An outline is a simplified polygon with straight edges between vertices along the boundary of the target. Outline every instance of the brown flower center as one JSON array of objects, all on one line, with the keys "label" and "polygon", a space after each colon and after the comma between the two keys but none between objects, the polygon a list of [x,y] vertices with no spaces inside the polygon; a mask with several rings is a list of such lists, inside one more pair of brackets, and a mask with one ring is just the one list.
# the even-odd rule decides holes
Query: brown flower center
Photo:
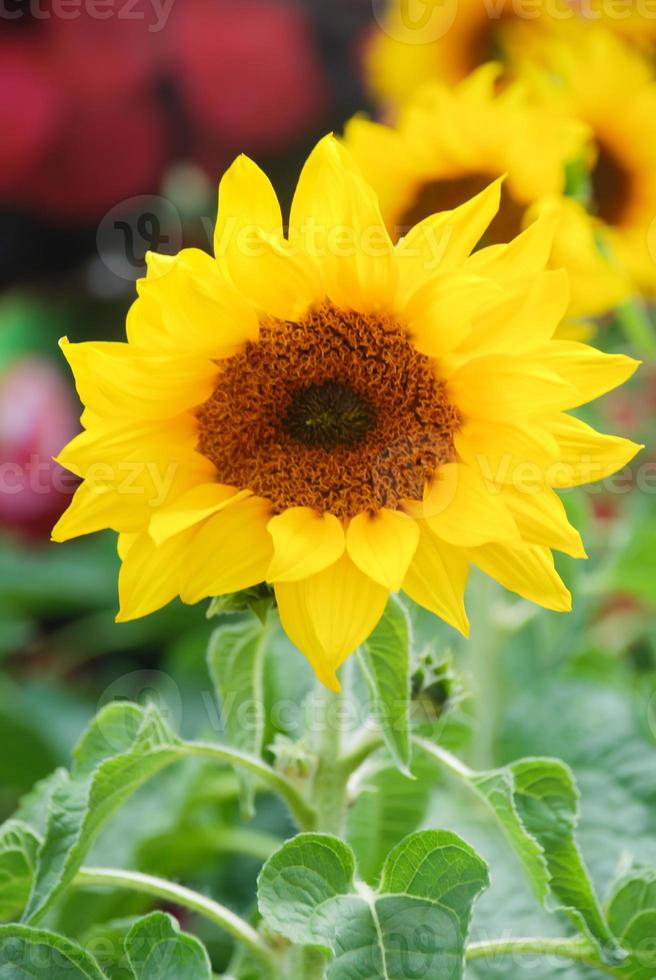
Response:
[{"label": "brown flower center", "polygon": [[200,451],[215,464],[218,481],[247,489],[272,501],[277,512],[293,506],[308,506],[345,518],[384,507],[396,508],[403,499],[421,499],[424,486],[441,464],[454,459],[453,436],[461,421],[458,412],[449,402],[444,385],[435,372],[434,362],[415,349],[403,328],[386,317],[342,311],[327,303],[295,323],[268,318],[261,323],[259,340],[247,343],[237,355],[220,363],[221,372],[214,394],[197,410]]},{"label": "brown flower center", "polygon": [[613,150],[604,144],[600,142],[597,160],[591,175],[592,189],[592,197],[598,216],[605,222],[611,225],[620,225],[629,207],[632,188],[632,180],[631,175],[623,163],[615,154]]},{"label": "brown flower center", "polygon": [[[495,175],[476,173],[460,177],[427,181],[419,186],[412,201],[399,218],[395,232],[396,239],[403,236],[416,224],[432,214],[453,209],[465,203],[483,190],[495,179]],[[518,235],[522,229],[522,222],[525,206],[515,200],[504,185],[502,185],[500,207],[485,233],[481,245],[488,245],[508,242]]]}]

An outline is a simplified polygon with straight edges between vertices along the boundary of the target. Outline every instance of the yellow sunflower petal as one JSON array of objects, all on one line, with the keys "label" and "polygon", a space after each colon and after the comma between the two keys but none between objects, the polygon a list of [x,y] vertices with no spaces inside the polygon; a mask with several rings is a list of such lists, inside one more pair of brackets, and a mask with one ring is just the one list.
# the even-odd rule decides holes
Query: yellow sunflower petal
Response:
[{"label": "yellow sunflower petal", "polygon": [[313,576],[301,581],[275,584],[275,589],[282,625],[291,640],[307,657],[320,681],[333,690],[339,691],[340,687],[336,672],[341,663],[370,635],[383,613],[388,597],[388,590],[374,582],[360,571],[345,553],[336,563]]},{"label": "yellow sunflower petal", "polygon": [[137,349],[126,343],[102,342],[70,343],[66,337],[60,341],[60,346],[74,374],[77,390],[82,402],[92,410],[102,416],[133,416],[140,420],[170,419],[206,400],[213,390],[217,373],[216,365],[210,360],[185,353],[171,354],[155,354]]},{"label": "yellow sunflower petal", "polygon": [[213,482],[198,484],[155,513],[150,521],[149,532],[154,541],[159,545],[180,532],[195,525],[215,513],[250,496],[250,491]]},{"label": "yellow sunflower petal", "polygon": [[429,217],[417,224],[396,246],[396,252],[400,277],[399,302],[402,306],[418,288],[438,272],[443,273],[450,272],[462,265],[475,247],[498,210],[500,198],[501,178],[475,197],[458,208]]},{"label": "yellow sunflower petal", "polygon": [[218,258],[243,245],[240,234],[246,242],[248,230],[256,229],[275,236],[282,236],[282,213],[276,193],[267,175],[247,156],[241,154],[224,174],[220,182],[218,212],[214,242],[215,254]]},{"label": "yellow sunflower petal", "polygon": [[255,310],[234,287],[222,266],[207,254],[197,249],[186,249],[174,257],[147,253],[147,277],[137,283],[139,298],[130,309],[127,320],[127,336],[131,344],[161,352],[188,352],[215,359],[231,356],[245,341],[258,339],[258,323]]},{"label": "yellow sunflower petal", "polygon": [[[545,470],[558,456],[558,444],[553,434],[543,425],[532,425],[528,427],[481,420],[466,423],[454,436],[455,448],[463,461],[478,469],[483,477],[496,483],[509,483],[516,486],[531,485],[542,481]],[[534,478],[537,470],[539,479]]]},{"label": "yellow sunflower petal", "polygon": [[502,280],[538,273],[544,269],[551,253],[553,242],[559,219],[557,210],[549,209],[543,213],[515,238],[510,243],[488,246],[477,251],[466,262],[467,272]]},{"label": "yellow sunflower petal", "polygon": [[548,432],[556,439],[559,450],[559,459],[549,467],[550,481],[554,487],[563,488],[571,487],[603,479],[624,467],[643,447],[626,438],[600,433],[582,421],[572,416],[562,414],[547,423]]},{"label": "yellow sunflower petal", "polygon": [[51,537],[54,542],[62,543],[73,538],[109,528],[116,530],[137,530],[142,524],[141,514],[134,506],[134,501],[127,496],[120,497],[111,486],[93,486],[83,483],[76,491],[68,508],[57,522],[51,533]]},{"label": "yellow sunflower petal", "polygon": [[279,203],[269,179],[248,157],[240,156],[221,179],[219,191],[219,207],[215,238],[215,255],[225,261],[231,276],[240,291],[255,305],[268,314],[284,319],[300,317],[317,297],[305,267],[292,252],[283,236],[282,219]]},{"label": "yellow sunflower petal", "polygon": [[347,151],[333,136],[327,136],[320,141],[310,155],[301,174],[292,205],[290,220],[290,241],[301,248],[304,254],[315,260],[323,275],[329,297],[339,305],[362,311],[376,310],[389,306],[395,289],[397,275],[392,244],[381,215],[378,200],[372,188],[365,182]]},{"label": "yellow sunflower petal", "polygon": [[420,538],[413,560],[404,579],[402,587],[412,600],[439,616],[466,636],[469,636],[469,624],[464,605],[464,594],[469,572],[469,560],[463,551],[448,544],[433,534],[425,523],[420,520]]},{"label": "yellow sunflower petal", "polygon": [[[120,610],[116,618],[116,622],[126,622],[149,614],[168,604],[179,592],[180,567],[191,537],[190,531],[176,536],[158,547],[147,532],[132,536],[120,535],[119,540],[119,551],[122,561],[118,582]],[[127,543],[120,540],[129,537]]]},{"label": "yellow sunflower petal", "polygon": [[535,545],[527,545],[520,548],[511,548],[495,543],[469,549],[467,553],[472,562],[490,577],[496,580],[507,589],[545,608],[563,612],[572,610],[571,595],[557,573],[549,549]]},{"label": "yellow sunflower petal", "polygon": [[471,360],[457,368],[449,379],[448,387],[453,401],[460,409],[466,418],[487,421],[497,421],[511,424],[517,419],[518,411],[525,418],[568,407],[576,396],[573,385],[539,361],[528,357],[505,355],[489,355]]},{"label": "yellow sunflower petal", "polygon": [[362,572],[390,591],[395,592],[399,590],[411,562],[419,540],[419,531],[416,521],[402,512],[383,508],[374,514],[361,513],[350,521],[346,535],[346,544],[348,553],[352,560]]},{"label": "yellow sunflower petal", "polygon": [[519,542],[519,532],[511,515],[505,506],[498,487],[485,481],[478,470],[462,463],[452,463],[441,466],[435,480],[426,490],[423,503],[423,512],[429,529],[443,540],[458,547],[469,547],[492,541]]},{"label": "yellow sunflower petal", "polygon": [[569,280],[565,270],[555,270],[541,273],[506,289],[497,300],[493,300],[476,320],[469,336],[460,347],[458,353],[469,352],[480,356],[485,353],[507,353],[516,354],[530,351],[549,342],[566,313],[569,303]]},{"label": "yellow sunflower petal", "polygon": [[559,550],[575,558],[587,558],[579,532],[570,524],[563,503],[554,491],[547,487],[537,487],[532,490],[506,485],[503,489],[503,501],[513,516],[523,539],[528,543],[541,545]]},{"label": "yellow sunflower petal", "polygon": [[176,419],[167,420],[164,424],[157,422],[138,423],[133,420],[107,418],[92,421],[89,428],[79,434],[65,446],[56,458],[60,465],[81,476],[100,461],[117,466],[132,461],[160,464],[193,452],[198,440],[197,424],[193,416],[185,414]]},{"label": "yellow sunflower petal", "polygon": [[471,333],[473,319],[503,292],[493,281],[470,275],[453,274],[446,276],[437,276],[415,292],[404,311],[404,320],[418,350],[430,357],[439,358],[463,344]]},{"label": "yellow sunflower petal", "polygon": [[536,354],[544,368],[557,374],[571,385],[574,392],[573,396],[563,408],[573,408],[592,400],[609,391],[626,381],[637,369],[640,362],[624,354],[606,354],[588,345],[570,341],[552,341],[539,350]]},{"label": "yellow sunflower petal", "polygon": [[249,497],[209,518],[193,537],[182,564],[181,585],[181,596],[184,602],[195,603],[204,598],[239,591],[253,586],[265,580],[267,570],[273,554],[273,546],[267,527],[271,514],[271,507],[268,501],[255,497]]},{"label": "yellow sunflower petal", "polygon": [[274,556],[265,576],[269,582],[291,582],[311,576],[336,562],[344,552],[345,544],[344,530],[338,518],[329,513],[321,514],[309,507],[293,507],[274,517],[269,521],[268,530],[273,540]]}]

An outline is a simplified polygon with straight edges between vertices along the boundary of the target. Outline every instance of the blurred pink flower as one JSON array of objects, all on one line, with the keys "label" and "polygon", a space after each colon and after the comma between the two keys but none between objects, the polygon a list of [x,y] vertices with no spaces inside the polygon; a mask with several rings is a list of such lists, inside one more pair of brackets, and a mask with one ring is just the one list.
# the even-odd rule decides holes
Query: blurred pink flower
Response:
[{"label": "blurred pink flower", "polygon": [[78,410],[65,380],[49,362],[37,357],[26,357],[10,366],[0,377],[0,525],[34,536],[46,536],[52,524],[68,505],[70,495],[75,488],[75,480],[52,459],[80,428],[77,419]]}]

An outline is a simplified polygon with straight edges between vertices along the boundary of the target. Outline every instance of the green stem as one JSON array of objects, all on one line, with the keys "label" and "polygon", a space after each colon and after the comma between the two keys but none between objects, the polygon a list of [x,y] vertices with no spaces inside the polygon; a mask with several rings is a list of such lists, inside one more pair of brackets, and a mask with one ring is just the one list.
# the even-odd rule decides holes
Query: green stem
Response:
[{"label": "green stem", "polygon": [[235,765],[245,769],[257,777],[271,789],[278,793],[285,801],[298,825],[301,830],[312,830],[316,824],[316,814],[313,808],[290,781],[258,757],[218,744],[198,742],[184,742],[183,749],[187,755],[208,757],[224,763]]},{"label": "green stem", "polygon": [[471,943],[466,950],[466,960],[470,960],[519,955],[536,955],[553,956],[584,963],[599,969],[604,969],[593,947],[584,940],[556,938],[535,938],[531,937],[508,940],[499,939],[486,942]]},{"label": "green stem", "polygon": [[468,781],[475,775],[474,771],[459,759],[446,750],[424,738],[417,736],[413,736],[412,741],[425,752],[430,755],[453,774],[462,780]]},{"label": "green stem", "polygon": [[312,800],[316,814],[316,830],[341,836],[346,804],[346,792],[348,773],[343,766],[340,758],[342,742],[342,699],[340,695],[328,690],[318,683],[314,695],[314,717],[317,728],[316,737],[317,764],[312,786]]},{"label": "green stem", "polygon": [[472,628],[468,649],[470,657],[470,666],[476,697],[476,727],[472,743],[472,759],[475,766],[481,769],[493,768],[494,763],[494,747],[499,711],[498,697],[499,689],[497,673],[501,633],[494,621],[493,613],[497,592],[495,584],[485,576],[480,574],[475,577],[470,588]]},{"label": "green stem", "polygon": [[75,882],[78,886],[107,886],[147,894],[195,912],[222,928],[245,946],[272,971],[271,976],[277,976],[277,964],[273,954],[257,931],[248,923],[227,908],[201,894],[181,885],[139,872],[107,868],[81,868],[76,877]]}]

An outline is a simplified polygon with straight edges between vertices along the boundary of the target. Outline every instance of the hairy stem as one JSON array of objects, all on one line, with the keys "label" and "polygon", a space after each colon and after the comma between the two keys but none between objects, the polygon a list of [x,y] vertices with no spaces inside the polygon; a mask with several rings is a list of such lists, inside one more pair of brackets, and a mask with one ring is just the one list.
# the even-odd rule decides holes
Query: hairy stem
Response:
[{"label": "hairy stem", "polygon": [[80,886],[107,886],[147,894],[195,912],[222,928],[245,946],[272,971],[271,976],[277,976],[277,965],[272,952],[255,929],[229,909],[201,894],[181,885],[139,872],[107,868],[81,868],[74,882]]},{"label": "hairy stem", "polygon": [[241,767],[255,775],[266,785],[281,796],[287,804],[292,815],[301,830],[312,830],[316,825],[316,814],[313,808],[293,784],[285,777],[259,758],[219,744],[196,742],[186,742],[183,749],[189,756],[203,756]]},{"label": "hairy stem", "polygon": [[316,828],[321,831],[337,835],[341,835],[346,803],[346,790],[348,774],[344,768],[340,758],[342,742],[342,701],[341,696],[324,688],[322,684],[317,684],[314,694],[314,712],[317,760],[317,765],[312,787],[312,802],[316,812]]},{"label": "hairy stem", "polygon": [[603,967],[594,949],[587,941],[576,939],[527,937],[508,940],[502,939],[472,943],[466,948],[466,960],[473,960],[507,956],[528,955],[540,955],[558,957],[580,962],[602,969]]}]

